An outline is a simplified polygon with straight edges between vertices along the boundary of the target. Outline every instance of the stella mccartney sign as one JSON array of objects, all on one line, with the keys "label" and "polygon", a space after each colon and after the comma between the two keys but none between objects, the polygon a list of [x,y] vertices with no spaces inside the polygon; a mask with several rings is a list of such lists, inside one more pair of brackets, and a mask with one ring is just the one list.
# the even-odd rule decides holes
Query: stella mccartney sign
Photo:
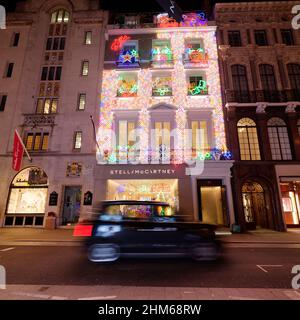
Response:
[{"label": "stella mccartney sign", "polygon": [[110,170],[110,175],[155,175],[155,174],[159,175],[163,174],[168,175],[174,175],[176,172],[176,170],[172,169],[128,169],[113,169],[115,170]]}]

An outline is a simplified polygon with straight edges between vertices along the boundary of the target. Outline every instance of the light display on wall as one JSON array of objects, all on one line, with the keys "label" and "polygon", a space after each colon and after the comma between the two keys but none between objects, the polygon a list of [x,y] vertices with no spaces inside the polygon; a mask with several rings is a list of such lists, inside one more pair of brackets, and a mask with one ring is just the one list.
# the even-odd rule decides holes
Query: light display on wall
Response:
[{"label": "light display on wall", "polygon": [[138,86],[137,87],[137,82],[134,78],[123,76],[119,76],[118,83],[117,96],[120,97],[133,97],[137,96]]},{"label": "light display on wall", "polygon": [[153,80],[153,96],[168,96],[172,95],[172,78],[170,77],[155,77]]},{"label": "light display on wall", "polygon": [[111,50],[115,51],[116,52],[120,51],[122,47],[126,41],[130,40],[130,37],[126,35],[123,35],[115,39],[114,40],[111,45]]},{"label": "light display on wall", "polygon": [[117,61],[117,65],[120,66],[127,66],[125,67],[131,66],[135,66],[138,64],[139,60],[138,52],[134,49],[133,49],[129,51],[127,50],[121,50]]},{"label": "light display on wall", "polygon": [[201,67],[207,67],[208,65],[209,59],[208,54],[204,49],[200,47],[196,49],[195,48],[187,47],[186,49],[185,56],[187,61],[192,63],[197,64]]},{"label": "light display on wall", "polygon": [[182,16],[182,22],[178,23],[175,19],[169,17],[167,13],[160,14],[156,16],[158,27],[164,28],[175,27],[198,27],[207,25],[208,20],[207,19],[204,12],[200,12],[198,13],[187,13],[183,15]]},{"label": "light display on wall", "polygon": [[152,58],[153,62],[158,62],[162,63],[171,62],[173,58],[172,52],[170,48],[166,45],[166,46],[159,47],[155,47],[151,50]]},{"label": "light display on wall", "polygon": [[[176,107],[175,126],[178,131],[178,146],[174,153],[174,162],[183,163],[190,155],[185,149],[184,137],[185,131],[188,126],[187,119],[188,111],[195,109],[208,110],[213,113],[211,117],[212,129],[211,146],[222,150],[220,159],[229,159],[233,156],[227,149],[226,144],[222,103],[216,39],[214,29],[208,29],[204,27],[187,30],[172,29],[168,32],[158,32],[155,38],[168,48],[163,59],[167,60],[172,58],[173,64],[168,66],[171,70],[171,80],[172,96],[164,95],[164,90],[161,91],[162,95],[153,96],[154,80],[152,68],[144,68],[135,72],[136,80],[128,79],[129,83],[122,78],[116,70],[105,70],[103,74],[100,121],[98,140],[100,147],[98,159],[106,158],[111,163],[118,160],[116,155],[114,143],[111,132],[107,129],[115,130],[113,124],[113,114],[119,110],[137,110],[137,127],[141,129],[139,139],[139,159],[141,163],[147,163],[151,157],[151,149],[149,145],[149,139],[151,127],[151,107],[160,103],[160,97],[162,97],[161,102]],[[204,44],[199,47],[205,48],[205,52],[201,52],[209,57],[209,64],[205,71],[205,81],[197,82],[191,89],[187,77],[183,57],[187,51],[186,44],[194,40]],[[217,160],[212,151],[198,156],[204,159]],[[163,46],[158,44],[154,49],[156,55],[161,59]],[[115,96],[118,89],[118,96],[131,96],[133,99],[119,99]],[[205,89],[209,88],[209,92],[204,95]],[[192,91],[189,95],[188,89]]]},{"label": "light display on wall", "polygon": [[208,89],[206,81],[203,80],[199,80],[199,82],[190,82],[188,88],[188,94],[193,95],[207,95],[208,93]]}]

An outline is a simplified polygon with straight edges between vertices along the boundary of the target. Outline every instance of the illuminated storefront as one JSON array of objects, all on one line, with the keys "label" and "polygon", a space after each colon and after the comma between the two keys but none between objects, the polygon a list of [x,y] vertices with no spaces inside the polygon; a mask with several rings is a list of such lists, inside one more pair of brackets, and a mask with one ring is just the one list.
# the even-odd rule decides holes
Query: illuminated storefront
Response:
[{"label": "illuminated storefront", "polygon": [[280,184],[280,189],[282,197],[282,204],[285,222],[287,226],[299,226],[300,224],[300,178],[296,180],[290,181],[286,181],[289,179],[286,179],[282,178]]},{"label": "illuminated storefront", "polygon": [[16,175],[11,184],[4,224],[6,226],[43,226],[46,203],[48,188],[48,177],[42,169],[35,167],[30,167],[23,170]]}]

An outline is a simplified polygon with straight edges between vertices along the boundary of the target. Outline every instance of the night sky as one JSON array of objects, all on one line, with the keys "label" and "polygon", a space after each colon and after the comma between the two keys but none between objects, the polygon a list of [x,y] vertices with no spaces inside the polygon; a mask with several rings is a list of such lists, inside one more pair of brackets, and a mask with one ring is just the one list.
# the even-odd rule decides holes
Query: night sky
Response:
[{"label": "night sky", "polygon": [[[120,0],[99,0],[100,5],[102,9],[111,10],[115,10],[117,7],[119,12],[141,12],[145,11],[154,12],[161,12],[162,10],[158,3],[154,0],[126,0],[128,1]],[[204,0],[176,0],[177,4],[180,6],[183,11],[193,10],[197,10],[201,9],[201,6]],[[24,0],[0,0],[0,4],[4,6],[8,11],[13,11],[15,7],[16,2],[26,1]],[[209,0],[213,6],[217,2],[254,2],[267,1],[265,0],[258,0],[254,1],[248,0],[243,1],[225,0]],[[40,1],[36,0],[34,1]]]}]

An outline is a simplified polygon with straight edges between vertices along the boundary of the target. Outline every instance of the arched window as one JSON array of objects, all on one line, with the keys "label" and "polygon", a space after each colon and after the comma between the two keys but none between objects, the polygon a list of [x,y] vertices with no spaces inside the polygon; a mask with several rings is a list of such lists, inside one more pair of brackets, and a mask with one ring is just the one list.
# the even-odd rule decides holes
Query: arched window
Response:
[{"label": "arched window", "polygon": [[52,13],[51,18],[51,24],[55,24],[68,23],[70,18],[69,12],[63,9],[61,9]]},{"label": "arched window", "polygon": [[287,65],[288,73],[289,78],[292,91],[292,100],[300,100],[300,65],[298,64],[292,64],[292,63]]},{"label": "arched window", "polygon": [[287,128],[285,123],[282,119],[275,117],[270,119],[269,119],[267,124],[268,128],[268,132],[271,150],[273,160],[291,160],[292,156],[289,139]]},{"label": "arched window", "polygon": [[247,70],[245,66],[241,65],[232,65],[231,67],[233,86],[233,88],[236,93],[237,102],[249,102],[249,92],[247,76]]},{"label": "arched window", "polygon": [[274,102],[278,100],[278,95],[277,88],[276,79],[273,66],[268,64],[261,64],[259,67],[260,74],[263,92],[264,92],[264,97],[265,101]]},{"label": "arched window", "polygon": [[241,160],[259,160],[261,159],[260,154],[259,144],[258,140],[256,124],[255,123],[252,119],[248,118],[243,118],[238,121],[237,126],[239,143]]}]

